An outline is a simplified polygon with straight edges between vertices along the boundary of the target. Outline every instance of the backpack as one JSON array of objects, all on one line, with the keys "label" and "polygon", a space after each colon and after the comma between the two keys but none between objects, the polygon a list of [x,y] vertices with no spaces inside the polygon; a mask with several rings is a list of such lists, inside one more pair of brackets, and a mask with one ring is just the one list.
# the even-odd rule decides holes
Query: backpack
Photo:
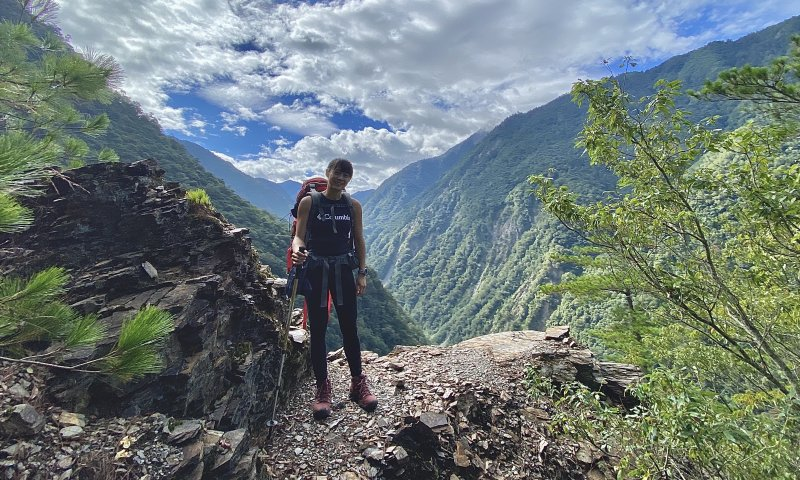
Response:
[{"label": "backpack", "polygon": [[[296,232],[297,213],[300,201],[306,196],[311,195],[311,191],[322,192],[327,189],[327,179],[323,177],[313,177],[306,180],[302,183],[301,187],[296,196],[296,200],[293,207],[290,212],[294,219],[292,223],[290,237],[293,238]],[[286,267],[291,269],[291,264]]]}]

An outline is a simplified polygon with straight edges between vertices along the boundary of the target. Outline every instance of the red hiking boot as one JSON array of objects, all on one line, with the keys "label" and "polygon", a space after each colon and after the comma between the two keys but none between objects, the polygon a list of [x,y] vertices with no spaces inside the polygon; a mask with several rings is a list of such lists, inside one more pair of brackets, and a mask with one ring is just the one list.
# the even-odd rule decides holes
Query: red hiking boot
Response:
[{"label": "red hiking boot", "polygon": [[331,413],[331,392],[332,390],[330,381],[327,377],[323,382],[318,382],[316,385],[316,390],[314,399],[312,405],[313,417],[318,420],[326,419]]},{"label": "red hiking boot", "polygon": [[371,393],[367,384],[366,375],[362,374],[357,377],[352,377],[350,392],[350,400],[357,402],[360,407],[369,412],[371,412],[375,410],[378,404],[378,400],[376,396]]}]

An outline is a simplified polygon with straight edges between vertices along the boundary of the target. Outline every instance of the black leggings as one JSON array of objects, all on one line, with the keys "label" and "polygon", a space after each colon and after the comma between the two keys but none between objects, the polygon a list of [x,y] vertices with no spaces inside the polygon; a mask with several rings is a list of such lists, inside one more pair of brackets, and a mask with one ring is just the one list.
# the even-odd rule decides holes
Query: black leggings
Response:
[{"label": "black leggings", "polygon": [[[361,351],[357,328],[357,307],[355,281],[351,270],[345,265],[337,265],[329,269],[328,288],[331,294],[338,318],[345,353],[352,377],[359,376],[362,370],[361,359]],[[312,293],[306,296],[311,340],[310,338],[311,361],[316,380],[321,381],[327,378],[327,357],[326,334],[328,320],[327,301],[326,306],[320,307],[323,295],[327,296],[327,292],[321,292],[322,283],[323,267],[308,270],[307,275],[312,287]],[[342,305],[338,305],[335,280],[335,268],[342,268],[341,277]]]}]

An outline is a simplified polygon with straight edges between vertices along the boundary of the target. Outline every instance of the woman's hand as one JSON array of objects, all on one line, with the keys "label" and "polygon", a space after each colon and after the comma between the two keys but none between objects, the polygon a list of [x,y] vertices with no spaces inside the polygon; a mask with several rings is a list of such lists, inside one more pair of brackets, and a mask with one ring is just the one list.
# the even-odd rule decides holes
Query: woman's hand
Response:
[{"label": "woman's hand", "polygon": [[303,264],[306,260],[308,255],[308,251],[304,248],[297,251],[293,250],[291,257],[294,265],[299,265]]},{"label": "woman's hand", "polygon": [[367,284],[365,275],[357,275],[356,288],[356,292],[357,296],[359,296],[363,295],[366,289]]}]

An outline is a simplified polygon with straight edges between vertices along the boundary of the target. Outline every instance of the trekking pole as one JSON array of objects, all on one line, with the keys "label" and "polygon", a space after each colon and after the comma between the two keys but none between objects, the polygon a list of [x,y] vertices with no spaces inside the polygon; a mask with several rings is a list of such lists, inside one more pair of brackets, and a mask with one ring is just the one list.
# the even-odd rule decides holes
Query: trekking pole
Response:
[{"label": "trekking pole", "polygon": [[[282,384],[282,376],[286,355],[287,353],[285,348],[282,353],[276,386],[274,396],[271,419],[266,423],[269,429],[267,437],[268,439],[272,437],[273,431],[278,424],[277,420],[275,419],[279,395]],[[285,327],[287,335],[290,327],[293,308],[295,302],[298,285],[298,279],[299,275],[296,271],[291,289],[291,294],[289,304],[289,309],[286,318]],[[306,247],[301,247],[300,249],[301,253],[306,251]],[[293,267],[298,269],[298,264]]]}]

